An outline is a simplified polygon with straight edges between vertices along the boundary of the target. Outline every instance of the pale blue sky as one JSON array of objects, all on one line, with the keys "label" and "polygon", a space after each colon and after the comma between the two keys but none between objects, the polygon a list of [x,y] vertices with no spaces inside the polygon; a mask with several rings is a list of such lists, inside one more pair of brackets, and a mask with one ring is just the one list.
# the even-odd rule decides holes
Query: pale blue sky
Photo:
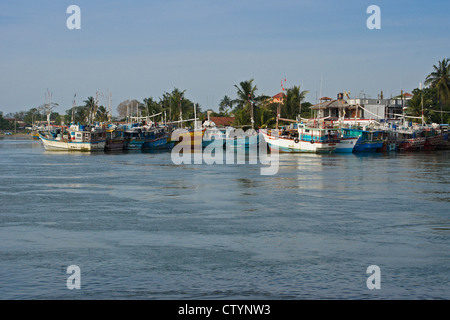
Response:
[{"label": "pale blue sky", "polygon": [[[53,93],[53,100],[60,105],[56,111],[63,113],[70,108],[76,92],[78,105],[89,96],[95,96],[96,92],[112,92],[113,110],[122,101],[128,99],[158,98],[175,87],[186,91],[186,97],[200,104],[203,109],[216,108],[223,95],[235,96],[234,84],[253,78],[261,94],[274,95],[280,91],[281,80],[287,78],[286,86],[301,85],[303,90],[310,90],[306,100],[315,103],[317,95],[335,97],[338,92],[350,91],[352,96],[358,96],[362,90],[374,98],[382,89],[386,97],[416,88],[432,70],[432,66],[444,58],[450,57],[450,2],[446,0],[423,1],[411,0],[405,1],[265,0],[217,0],[109,1],[43,0],[39,1],[1,0],[0,5],[0,110],[5,113],[31,109],[43,103],[47,88]],[[381,8],[381,30],[370,30],[366,27],[367,7],[374,4]],[[67,6],[77,4],[81,10],[81,30],[67,30]]]}]

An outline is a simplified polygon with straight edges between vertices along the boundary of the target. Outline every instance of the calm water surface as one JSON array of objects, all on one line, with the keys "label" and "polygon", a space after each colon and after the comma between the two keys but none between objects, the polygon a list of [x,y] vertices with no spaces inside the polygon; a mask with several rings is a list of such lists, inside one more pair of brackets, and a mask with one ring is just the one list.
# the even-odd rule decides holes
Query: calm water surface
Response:
[{"label": "calm water surface", "polygon": [[[53,153],[44,150],[39,141],[9,138],[0,140],[0,299],[371,299],[450,299],[450,178],[449,151],[429,153],[346,155],[281,154],[278,175],[260,176],[260,165],[174,165],[169,153],[127,153],[111,154]],[[66,268],[75,264],[81,269],[81,290],[68,290]],[[381,269],[381,289],[368,290],[366,268],[375,264]]]}]

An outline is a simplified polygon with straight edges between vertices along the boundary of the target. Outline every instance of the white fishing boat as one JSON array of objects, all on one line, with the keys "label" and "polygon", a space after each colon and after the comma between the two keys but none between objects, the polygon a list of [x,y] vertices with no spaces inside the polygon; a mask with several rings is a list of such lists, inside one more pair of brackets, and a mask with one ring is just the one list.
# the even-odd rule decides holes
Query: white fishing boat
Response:
[{"label": "white fishing boat", "polygon": [[327,153],[335,151],[340,141],[333,136],[328,129],[311,128],[299,123],[295,129],[287,131],[260,129],[260,131],[266,142],[269,145],[270,149],[275,149],[279,152],[295,152],[318,153]]},{"label": "white fishing boat", "polygon": [[43,144],[45,150],[54,151],[102,151],[105,149],[106,141],[106,131],[99,127],[88,127],[80,125],[71,125],[69,128],[65,127],[58,127],[46,132],[40,131],[39,133],[39,137]]},{"label": "white fishing boat", "polygon": [[336,145],[336,149],[335,152],[338,153],[350,153],[354,152],[356,146],[358,141],[359,137],[339,137],[339,139]]}]

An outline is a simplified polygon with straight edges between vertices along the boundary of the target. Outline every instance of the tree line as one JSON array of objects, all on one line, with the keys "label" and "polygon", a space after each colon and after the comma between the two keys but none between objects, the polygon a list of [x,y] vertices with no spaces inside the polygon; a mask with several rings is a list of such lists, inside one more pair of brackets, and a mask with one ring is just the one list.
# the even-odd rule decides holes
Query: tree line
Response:
[{"label": "tree line", "polygon": [[417,88],[412,91],[413,96],[409,102],[409,108],[406,110],[408,115],[420,117],[423,115],[426,122],[439,123],[450,123],[450,59],[445,57],[442,61],[438,61],[438,65],[433,65],[433,70],[426,78],[424,83],[426,87],[421,89]]},{"label": "tree line", "polygon": [[[226,95],[220,100],[218,112],[210,109],[205,110],[197,103],[190,100],[186,95],[186,91],[175,88],[170,92],[164,92],[161,97],[155,99],[151,97],[145,98],[140,101],[136,99],[126,100],[120,103],[116,108],[118,116],[113,117],[107,107],[98,104],[98,100],[91,96],[84,100],[83,104],[67,109],[65,114],[60,114],[51,110],[54,105],[45,104],[38,107],[34,107],[27,111],[21,111],[14,114],[10,113],[5,116],[0,112],[0,130],[10,130],[15,126],[4,118],[15,118],[30,125],[37,122],[43,122],[47,120],[47,114],[50,114],[50,120],[57,124],[68,124],[72,122],[86,123],[114,121],[125,121],[131,117],[142,116],[142,117],[160,114],[155,120],[159,121],[163,119],[170,121],[194,119],[194,109],[199,120],[206,120],[208,111],[211,111],[213,116],[223,116],[234,117],[234,126],[238,127],[253,126],[257,128],[274,126],[279,112],[280,118],[295,119],[299,117],[306,118],[311,118],[311,102],[304,102],[305,97],[308,92],[295,85],[289,88],[283,89],[281,102],[276,102],[269,96],[258,93],[258,88],[253,79],[249,79],[233,86],[237,95],[233,98]],[[409,116],[424,116],[426,122],[445,123],[450,122],[450,59],[446,58],[433,65],[433,70],[425,79],[425,88],[417,88],[412,91],[413,95],[406,111]]]}]

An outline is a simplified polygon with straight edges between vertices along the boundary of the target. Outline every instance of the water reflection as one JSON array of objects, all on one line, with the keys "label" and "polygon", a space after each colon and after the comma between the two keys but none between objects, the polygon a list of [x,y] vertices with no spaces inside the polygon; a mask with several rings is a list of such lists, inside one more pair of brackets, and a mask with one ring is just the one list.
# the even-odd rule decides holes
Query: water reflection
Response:
[{"label": "water reflection", "polygon": [[[296,299],[334,297],[371,299],[364,284],[367,265],[376,264],[383,267],[386,286],[375,294],[384,299],[449,297],[448,276],[450,222],[448,212],[449,152],[440,153],[348,155],[281,154],[278,174],[262,177],[258,165],[173,165],[169,153],[121,153],[117,154],[47,153],[39,143],[25,142],[29,148],[4,148],[9,143],[2,139],[0,153],[0,229],[0,269],[6,277],[1,278],[0,294],[2,298],[73,298],[73,293],[65,288],[65,265],[81,260],[87,284],[77,298],[168,298],[183,299],[191,297],[214,298]],[[54,283],[59,276],[62,280],[59,285]],[[403,284],[414,283],[414,288]]]}]

